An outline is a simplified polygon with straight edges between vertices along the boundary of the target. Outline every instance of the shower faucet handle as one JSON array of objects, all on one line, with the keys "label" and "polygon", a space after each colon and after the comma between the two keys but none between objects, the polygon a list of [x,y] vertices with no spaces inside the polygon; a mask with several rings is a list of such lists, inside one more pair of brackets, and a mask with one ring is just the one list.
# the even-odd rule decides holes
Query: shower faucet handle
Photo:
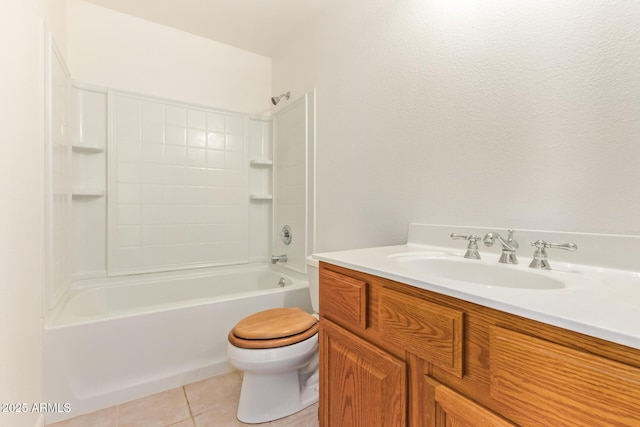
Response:
[{"label": "shower faucet handle", "polygon": [[464,235],[453,233],[450,235],[451,239],[458,240],[463,239],[469,241],[468,247],[466,252],[463,258],[472,259],[481,259],[478,249],[477,241],[482,239],[480,237],[472,234],[470,235]]}]

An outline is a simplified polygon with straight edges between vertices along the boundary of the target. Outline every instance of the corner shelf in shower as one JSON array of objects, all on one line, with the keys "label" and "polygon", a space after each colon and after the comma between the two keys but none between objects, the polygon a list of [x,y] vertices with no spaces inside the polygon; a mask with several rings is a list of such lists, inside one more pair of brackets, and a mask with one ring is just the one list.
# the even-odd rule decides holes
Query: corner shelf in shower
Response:
[{"label": "corner shelf in shower", "polygon": [[74,188],[72,191],[72,198],[97,198],[104,197],[105,193],[105,190],[101,188]]},{"label": "corner shelf in shower", "polygon": [[270,194],[252,194],[251,196],[250,194],[250,199],[255,201],[266,200],[272,200],[273,198],[274,197]]},{"label": "corner shelf in shower", "polygon": [[72,148],[72,152],[83,153],[102,153],[105,151],[104,147],[99,146],[96,144],[92,144],[78,141],[78,142],[73,143]]},{"label": "corner shelf in shower", "polygon": [[255,159],[250,161],[250,165],[253,167],[270,167],[274,164],[272,160],[262,159]]}]

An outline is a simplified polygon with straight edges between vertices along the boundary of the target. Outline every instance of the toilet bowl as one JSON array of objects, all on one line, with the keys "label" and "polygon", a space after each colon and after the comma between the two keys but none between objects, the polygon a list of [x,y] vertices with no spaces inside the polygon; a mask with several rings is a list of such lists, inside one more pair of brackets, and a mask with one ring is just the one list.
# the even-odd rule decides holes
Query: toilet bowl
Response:
[{"label": "toilet bowl", "polygon": [[[318,315],[309,314],[298,308],[277,308],[256,313],[243,319],[229,332],[227,352],[229,362],[233,367],[244,372],[237,417],[243,423],[263,423],[290,415],[307,407],[318,401],[319,392],[318,383]],[[314,311],[318,311],[318,262],[309,257],[307,261],[310,295]]]}]

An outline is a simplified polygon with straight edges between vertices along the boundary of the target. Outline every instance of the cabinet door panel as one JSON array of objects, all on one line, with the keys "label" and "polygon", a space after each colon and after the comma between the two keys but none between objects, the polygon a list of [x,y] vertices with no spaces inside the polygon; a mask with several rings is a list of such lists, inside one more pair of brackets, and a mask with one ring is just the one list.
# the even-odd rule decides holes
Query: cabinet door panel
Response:
[{"label": "cabinet door panel", "polygon": [[321,425],[327,427],[373,427],[377,426],[384,427],[393,426],[401,427],[406,425],[406,364],[378,348],[366,342],[327,320],[322,318],[321,329]]},{"label": "cabinet door panel", "polygon": [[640,369],[598,356],[566,347],[499,327],[490,327],[490,396],[522,417],[517,420],[515,414],[510,417],[524,426],[582,426],[586,427],[605,426],[640,426]]},{"label": "cabinet door panel", "polygon": [[435,427],[516,427],[517,426],[486,408],[430,378],[426,376],[424,378],[427,395],[432,396],[434,400],[433,404],[428,404],[426,409],[429,413],[427,417],[429,424]]},{"label": "cabinet door panel", "polygon": [[320,314],[342,323],[364,329],[367,327],[366,309],[367,305],[367,283],[363,281],[331,271],[323,269],[320,278]]},{"label": "cabinet door panel", "polygon": [[463,374],[463,312],[426,301],[420,298],[402,293],[391,289],[383,288],[380,292],[379,315],[379,329],[382,336],[387,340],[396,344],[427,361],[461,378]]}]

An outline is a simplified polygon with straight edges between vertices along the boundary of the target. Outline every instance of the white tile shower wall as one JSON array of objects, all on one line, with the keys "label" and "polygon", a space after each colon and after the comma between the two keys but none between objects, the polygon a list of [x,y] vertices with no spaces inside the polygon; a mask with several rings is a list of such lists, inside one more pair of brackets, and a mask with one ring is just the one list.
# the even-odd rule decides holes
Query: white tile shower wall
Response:
[{"label": "white tile shower wall", "polygon": [[112,275],[248,262],[247,151],[245,137],[248,132],[248,116],[114,91],[110,98],[112,121],[109,141],[108,272]]},{"label": "white tile shower wall", "polygon": [[[251,262],[267,262],[270,256],[271,240],[272,206],[272,200],[251,200],[249,207],[249,230],[250,252],[249,256]],[[249,119],[249,160],[272,160],[271,129],[271,120],[255,119]],[[249,194],[272,194],[272,167],[269,165],[255,164],[249,168]]]},{"label": "white tile shower wall", "polygon": [[[306,271],[307,213],[306,208],[307,199],[306,192],[307,181],[306,174],[307,154],[307,118],[306,97],[302,96],[285,109],[276,112],[273,119],[274,133],[274,201],[273,250],[275,255],[286,254],[288,258],[286,266],[301,271]],[[290,245],[285,245],[280,237],[281,230],[284,225],[290,225],[292,236]]]}]

